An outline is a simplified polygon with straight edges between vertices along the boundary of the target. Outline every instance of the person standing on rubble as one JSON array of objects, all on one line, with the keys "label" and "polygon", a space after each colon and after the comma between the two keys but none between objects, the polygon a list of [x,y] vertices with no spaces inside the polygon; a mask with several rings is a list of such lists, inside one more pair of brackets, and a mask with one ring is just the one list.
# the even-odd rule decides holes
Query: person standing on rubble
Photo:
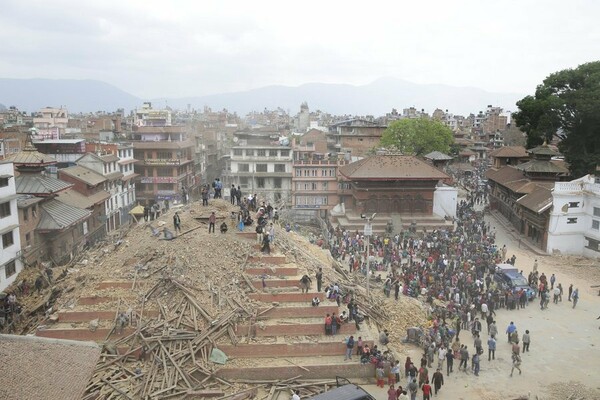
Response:
[{"label": "person standing on rubble", "polygon": [[178,212],[175,212],[173,219],[174,229],[176,234],[181,232],[181,222],[180,217]]},{"label": "person standing on rubble", "polygon": [[216,216],[214,211],[212,211],[211,215],[210,215],[208,220],[209,222],[209,226],[208,233],[215,233],[215,230]]}]

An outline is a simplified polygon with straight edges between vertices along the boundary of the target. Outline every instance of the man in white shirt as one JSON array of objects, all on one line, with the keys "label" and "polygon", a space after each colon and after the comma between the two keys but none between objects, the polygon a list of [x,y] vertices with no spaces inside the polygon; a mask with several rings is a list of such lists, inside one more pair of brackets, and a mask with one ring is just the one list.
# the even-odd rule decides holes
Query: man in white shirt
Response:
[{"label": "man in white shirt", "polygon": [[483,302],[481,305],[481,319],[484,320],[486,319],[488,311],[488,307],[487,303]]},{"label": "man in white shirt", "polygon": [[299,391],[300,390],[295,390],[292,396],[292,400],[300,400]]}]

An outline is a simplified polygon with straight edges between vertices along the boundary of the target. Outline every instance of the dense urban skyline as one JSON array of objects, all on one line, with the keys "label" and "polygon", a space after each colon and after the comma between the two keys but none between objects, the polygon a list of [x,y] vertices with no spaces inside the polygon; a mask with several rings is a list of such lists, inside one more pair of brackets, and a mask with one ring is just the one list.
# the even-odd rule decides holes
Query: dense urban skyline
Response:
[{"label": "dense urban skyline", "polygon": [[487,4],[474,1],[403,3],[372,2],[367,6],[359,2],[293,3],[260,2],[200,3],[181,1],[168,4],[156,1],[137,2],[96,1],[84,3],[60,0],[51,3],[34,1],[6,1],[0,16],[0,33],[7,37],[0,62],[0,76],[8,78],[67,78],[104,80],[140,97],[168,97],[191,96],[242,90],[275,84],[296,86],[309,82],[344,83],[360,85],[388,76],[415,82],[478,87],[489,91],[529,93],[550,73],[600,58],[600,28],[594,21],[600,10],[600,4],[587,0],[574,1],[567,7],[560,1],[536,2],[503,1]]}]

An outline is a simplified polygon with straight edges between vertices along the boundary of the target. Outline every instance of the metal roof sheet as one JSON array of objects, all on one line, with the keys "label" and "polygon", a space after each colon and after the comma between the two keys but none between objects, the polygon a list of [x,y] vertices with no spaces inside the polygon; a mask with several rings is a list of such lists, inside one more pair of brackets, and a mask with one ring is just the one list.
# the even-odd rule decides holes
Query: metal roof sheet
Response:
[{"label": "metal roof sheet", "polygon": [[40,222],[38,224],[37,229],[42,231],[55,230],[61,230],[69,227],[88,218],[91,215],[90,211],[77,207],[66,204],[56,199],[53,199],[41,205],[42,215]]},{"label": "metal roof sheet", "polygon": [[93,206],[96,204],[101,203],[110,198],[110,193],[102,190],[90,196],[86,196],[82,194],[71,188],[67,190],[62,192],[58,195],[58,199],[62,202],[68,205],[73,206],[80,208],[88,208]]},{"label": "metal roof sheet", "polygon": [[79,165],[75,165],[70,167],[59,170],[61,174],[66,174],[83,182],[91,186],[96,186],[106,181],[108,179],[101,174],[100,174],[88,168]]},{"label": "metal roof sheet", "polygon": [[15,178],[16,188],[16,193],[21,194],[40,194],[40,195],[56,193],[73,186],[72,184],[58,179],[43,175],[37,175],[22,174]]}]

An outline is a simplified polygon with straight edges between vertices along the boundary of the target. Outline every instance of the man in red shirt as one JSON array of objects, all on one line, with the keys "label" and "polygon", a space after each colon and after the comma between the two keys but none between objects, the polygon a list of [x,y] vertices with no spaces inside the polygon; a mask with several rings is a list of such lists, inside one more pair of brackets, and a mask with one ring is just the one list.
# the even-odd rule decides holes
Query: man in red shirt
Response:
[{"label": "man in red shirt", "polygon": [[423,384],[421,388],[423,392],[423,400],[430,400],[431,398],[431,393],[432,389],[430,385],[429,384],[429,380],[426,380],[424,384]]}]

